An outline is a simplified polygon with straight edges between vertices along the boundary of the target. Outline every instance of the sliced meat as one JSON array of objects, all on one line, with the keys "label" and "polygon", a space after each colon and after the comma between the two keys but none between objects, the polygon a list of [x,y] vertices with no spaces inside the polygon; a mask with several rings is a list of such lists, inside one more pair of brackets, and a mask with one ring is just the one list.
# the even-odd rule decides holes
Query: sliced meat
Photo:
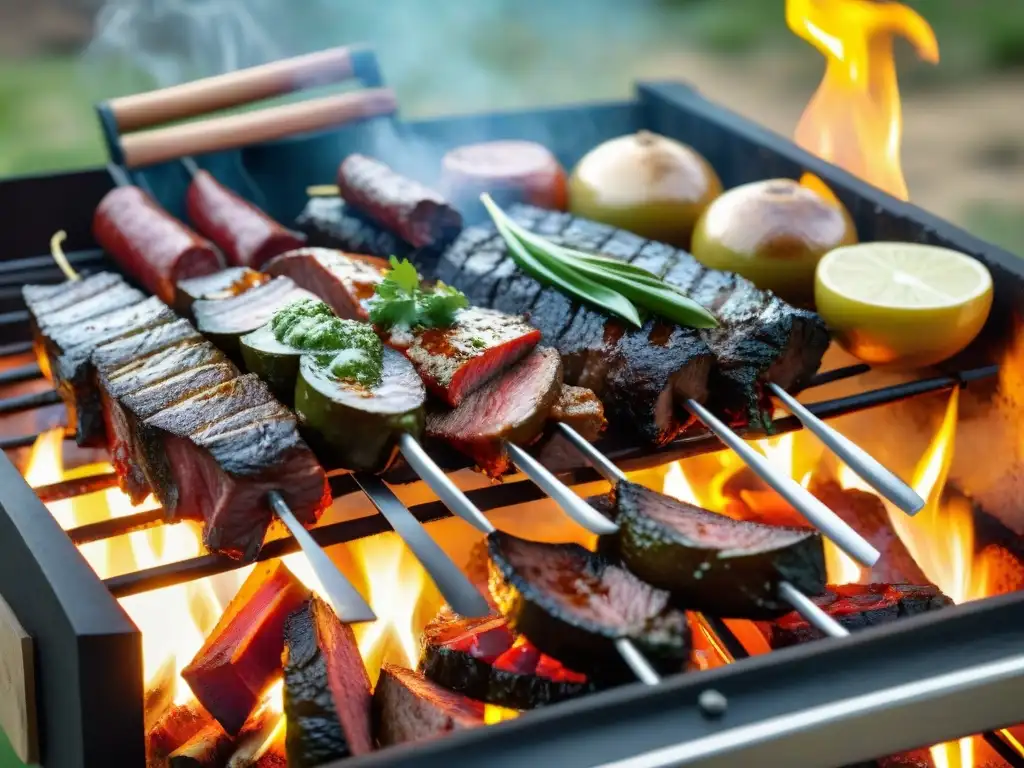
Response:
[{"label": "sliced meat", "polygon": [[308,768],[353,755],[365,754],[372,749],[370,683],[351,627],[341,624],[329,606],[316,596],[289,616],[285,626],[284,675],[284,710],[287,720],[287,744],[288,765],[292,768]]},{"label": "sliced meat", "polygon": [[195,174],[186,194],[186,207],[190,221],[199,231],[215,243],[233,265],[258,269],[275,256],[305,245],[305,237],[282,226],[257,207],[218,182],[210,173],[202,170]]},{"label": "sliced meat", "polygon": [[208,275],[182,280],[177,284],[175,309],[185,315],[191,315],[192,305],[196,300],[221,300],[240,295],[268,281],[269,277],[263,273],[244,267],[233,267]]},{"label": "sliced meat", "polygon": [[790,611],[790,605],[778,596],[778,583],[788,581],[805,594],[819,594],[825,586],[824,553],[820,535],[814,531],[737,520],[705,510],[628,481],[620,481],[616,489],[616,519],[620,527],[618,537],[619,555],[625,567],[649,584],[670,591],[680,607],[731,618],[770,618]]},{"label": "sliced meat", "polygon": [[204,543],[209,550],[251,561],[258,553],[273,515],[266,495],[273,490],[279,491],[298,519],[305,525],[312,525],[332,501],[326,475],[307,445],[300,438],[293,414],[275,402],[276,409],[260,421],[254,421],[229,431],[212,433],[207,431],[185,437],[169,435],[163,441],[172,482],[177,491],[179,509],[197,510],[205,522]]},{"label": "sliced meat", "polygon": [[462,217],[440,194],[411,179],[397,173],[383,163],[359,154],[350,154],[340,165],[337,172],[337,182],[341,197],[348,203],[416,248],[431,247],[442,247],[452,241],[462,228]]},{"label": "sliced meat", "polygon": [[[828,586],[824,594],[812,598],[825,612],[851,632],[950,606],[954,603],[933,585],[884,584]],[[822,638],[826,636],[794,611],[772,622],[757,622],[759,627],[772,648],[785,647]]]},{"label": "sliced meat", "polygon": [[124,283],[117,283],[105,290],[78,301],[62,309],[34,317],[37,330],[44,333],[48,328],[75,325],[92,318],[140,303],[146,298],[141,292]]},{"label": "sliced meat", "polygon": [[37,348],[40,354],[41,367],[49,373],[68,410],[69,424],[75,426],[79,445],[97,447],[105,444],[104,420],[100,394],[91,355],[100,346],[177,320],[172,311],[155,297],[140,303],[104,314],[79,323],[51,327],[37,337]]},{"label": "sliced meat", "polygon": [[92,361],[98,375],[109,377],[115,373],[118,369],[174,346],[184,343],[196,343],[202,341],[202,336],[184,319],[167,323],[109,343],[96,348],[92,355]]},{"label": "sliced meat", "polygon": [[[277,257],[265,267],[269,275],[289,277],[298,286],[317,296],[331,307],[338,316],[345,319],[366,321],[368,317],[368,301],[374,296],[376,287],[382,279],[381,271],[365,261],[345,253],[324,248],[305,248]],[[379,267],[386,267],[385,261]]]},{"label": "sliced meat", "polygon": [[592,390],[582,387],[563,385],[560,390],[558,398],[550,414],[552,420],[565,423],[571,427],[585,439],[592,442],[598,438],[607,425],[603,405]]},{"label": "sliced meat", "polygon": [[537,649],[597,682],[616,683],[635,680],[635,676],[617,653],[615,640],[629,638],[654,666],[666,673],[679,672],[689,657],[691,634],[685,614],[670,607],[670,594],[646,584],[626,570],[575,544],[549,544],[523,540],[500,531],[489,535],[491,563],[490,591],[513,630],[526,636]]},{"label": "sliced meat", "polygon": [[527,446],[539,437],[561,390],[561,362],[556,351],[548,348],[537,348],[515,366],[471,394],[456,409],[428,414],[426,429],[428,437],[444,441],[471,458],[490,476],[499,477],[507,470],[509,460],[504,448],[505,441]]},{"label": "sliced meat", "polygon": [[522,320],[489,310],[472,307],[459,311],[454,325],[449,328],[418,329],[413,332],[393,332],[384,339],[385,343],[403,352],[413,363],[428,389],[450,406],[455,407],[494,376],[516,363],[534,348],[541,338],[540,332]]},{"label": "sliced meat", "polygon": [[[338,197],[312,197],[296,221],[296,226],[307,235],[309,245],[387,258],[393,255],[399,258],[412,258],[416,250],[393,233],[362,216]],[[418,264],[423,256],[416,254]]]},{"label": "sliced meat", "polygon": [[415,671],[385,663],[382,667],[373,698],[373,714],[374,732],[378,746],[383,747],[440,736],[450,732],[485,725],[484,704],[439,686]]},{"label": "sliced meat", "polygon": [[61,283],[49,285],[26,285],[22,287],[22,295],[28,309],[33,318],[41,318],[92,297],[124,282],[121,275],[113,272],[101,272],[73,281],[65,281]]},{"label": "sliced meat", "polygon": [[286,620],[310,598],[310,591],[279,561],[258,565],[245,581],[196,655],[182,671],[181,675],[204,708],[216,719],[228,734],[236,734],[257,705],[264,690],[279,674],[285,641],[284,634]]},{"label": "sliced meat", "polygon": [[585,676],[567,669],[558,661],[541,653],[522,635],[517,637],[509,628],[504,617],[464,619],[443,608],[437,617],[426,626],[421,641],[422,652],[418,668],[428,678],[445,688],[488,703],[512,709],[530,709],[578,697],[595,690]]}]

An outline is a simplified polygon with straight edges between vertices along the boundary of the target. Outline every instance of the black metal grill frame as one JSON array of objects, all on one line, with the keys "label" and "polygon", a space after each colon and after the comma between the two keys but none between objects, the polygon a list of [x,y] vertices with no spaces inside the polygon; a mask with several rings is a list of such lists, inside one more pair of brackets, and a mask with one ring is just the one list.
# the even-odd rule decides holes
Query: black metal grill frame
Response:
[{"label": "black metal grill frame", "polygon": [[[699,676],[670,679],[653,688],[636,686],[598,695],[477,733],[372,756],[357,764],[393,765],[471,762],[485,749],[488,762],[530,759],[581,766],[720,730],[745,719],[758,720],[812,694],[835,700],[837,690],[881,690],[894,681],[913,681],[926,672],[959,669],[967,637],[981,659],[1004,655],[1024,624],[1024,596],[1017,595],[954,609],[846,639],[808,645]],[[118,522],[63,533],[5,456],[0,467],[0,590],[37,644],[44,761],[49,766],[142,764],[141,638],[114,597],[225,571],[228,565],[216,555],[99,582],[72,544],[123,532]],[[635,101],[517,113],[450,118],[406,124],[441,152],[459,142],[502,136],[542,140],[561,135],[568,144],[552,147],[563,163],[573,163],[582,147],[641,126],[686,141],[711,159],[727,187],[771,176],[795,177],[808,170],[823,178],[851,210],[863,239],[891,239],[945,245],[978,257],[994,272],[996,297],[992,318],[979,342],[952,364],[948,375],[818,405],[819,416],[834,416],[989,376],[1024,302],[1024,270],[1016,258],[799,150],[789,142],[709,102],[684,84],[641,84]],[[93,208],[112,183],[105,170],[0,182],[0,209],[12,212],[7,262],[0,262],[0,322],[5,342],[0,355],[29,350],[26,317],[17,299],[21,282],[61,279],[47,257],[35,257],[55,229],[68,229],[72,264],[86,271],[108,266],[87,235]],[[914,729],[844,751],[842,761],[862,752],[891,752],[1020,721],[1021,713],[1005,722],[947,724],[939,736]],[[716,438],[688,436],[657,452],[629,448],[608,453],[627,470],[721,448]],[[470,494],[484,510],[543,497],[531,484],[512,483]],[[325,545],[388,530],[381,517],[375,516],[326,527],[317,534]],[[246,148],[246,163],[265,170],[283,166],[303,142]],[[730,711],[720,722],[702,719],[695,704],[698,692],[713,685],[729,692]],[[420,520],[435,520],[448,512],[437,502],[413,508]],[[295,549],[287,539],[267,545],[264,556],[273,557]],[[341,151],[330,137],[313,137],[312,153],[329,144],[333,161]],[[3,448],[30,444],[36,435],[1,436]],[[333,478],[335,494],[355,491],[349,478]],[[8,384],[34,375],[28,366],[1,379]],[[584,469],[566,478],[575,483],[598,479]],[[42,395],[7,408],[34,407],[48,400]],[[871,661],[883,658],[901,662],[881,669]],[[777,695],[761,696],[761,686],[770,684]],[[620,746],[599,734],[606,728]],[[782,432],[799,426],[782,420]],[[132,524],[152,525],[155,515]],[[584,123],[601,129],[578,130]]]}]

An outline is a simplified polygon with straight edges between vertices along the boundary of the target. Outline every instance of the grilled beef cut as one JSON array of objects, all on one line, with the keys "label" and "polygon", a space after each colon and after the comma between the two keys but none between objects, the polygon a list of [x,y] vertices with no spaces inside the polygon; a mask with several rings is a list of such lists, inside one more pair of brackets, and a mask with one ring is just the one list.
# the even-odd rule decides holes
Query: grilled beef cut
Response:
[{"label": "grilled beef cut", "polygon": [[691,634],[685,614],[671,607],[669,593],[646,584],[626,570],[575,544],[550,544],[528,541],[500,532],[489,534],[491,566],[489,587],[492,596],[513,630],[526,636],[536,648],[583,673],[596,682],[617,683],[636,679],[615,648],[616,639],[630,639],[655,667],[667,673],[680,672],[689,655]]},{"label": "grilled beef cut", "polygon": [[539,437],[561,391],[562,366],[557,352],[549,348],[537,348],[520,362],[467,397],[455,409],[428,413],[426,428],[428,437],[442,440],[468,456],[491,477],[499,477],[507,471],[509,460],[504,448],[505,441],[527,446]]},{"label": "grilled beef cut", "polygon": [[208,275],[182,280],[176,285],[176,295],[175,310],[186,315],[191,315],[192,304],[198,300],[220,300],[239,295],[268,281],[267,275],[246,267],[232,267]]},{"label": "grilled beef cut", "polygon": [[363,321],[368,319],[368,300],[374,296],[376,287],[383,279],[381,270],[387,268],[387,261],[377,260],[374,265],[361,257],[326,248],[303,248],[279,256],[266,265],[265,270],[269,275],[289,277],[298,286],[315,294],[331,307],[340,318]]},{"label": "grilled beef cut", "polygon": [[550,418],[554,421],[565,423],[570,426],[585,439],[592,442],[596,440],[608,424],[605,418],[603,405],[591,389],[567,385],[562,385],[558,399],[551,411]]},{"label": "grilled beef cut", "polygon": [[307,235],[307,241],[310,246],[329,248],[387,258],[393,255],[399,258],[410,258],[417,252],[417,262],[421,260],[419,252],[395,234],[361,215],[339,197],[312,197],[296,221],[296,227]]},{"label": "grilled beef cut", "polygon": [[78,301],[61,309],[34,318],[36,328],[42,333],[52,327],[75,325],[97,316],[140,303],[146,298],[144,294],[124,283],[120,283],[90,297]]},{"label": "grilled beef cut", "polygon": [[[641,330],[629,329],[621,322],[574,303],[555,289],[547,288],[515,268],[498,235],[489,227],[469,227],[442,257],[436,276],[463,290],[472,291],[476,301],[510,313],[526,313],[530,322],[542,331],[546,343],[556,347],[564,358],[566,382],[592,388],[605,404],[613,425],[638,421],[641,435],[657,443],[671,437],[680,425],[672,423],[670,403],[655,407],[658,393],[676,391],[677,406],[686,397],[702,398],[706,391],[706,373],[711,372],[712,404],[737,421],[763,427],[768,417],[758,383],[767,379],[794,390],[804,385],[817,369],[829,341],[825,327],[816,314],[793,308],[736,275],[706,269],[686,253],[607,226],[527,206],[515,206],[510,212],[521,224],[556,241],[578,249],[598,252],[642,266],[683,290],[714,312],[722,324],[719,328],[701,332],[651,320]],[[672,383],[665,379],[693,367]],[[709,350],[716,362],[713,372],[708,366]]]},{"label": "grilled beef cut", "polygon": [[484,725],[484,704],[439,686],[415,671],[385,663],[382,667],[373,698],[373,715],[374,733],[379,746],[384,747],[443,735],[452,731]]},{"label": "grilled beef cut", "polygon": [[58,284],[38,285],[25,285],[22,290],[24,300],[33,317],[43,317],[101,293],[118,284],[124,284],[123,278],[119,274],[110,272],[100,272],[76,281],[66,281]]},{"label": "grilled beef cut", "polygon": [[[851,632],[951,606],[953,602],[932,585],[886,584],[853,585],[827,586],[823,594],[811,598],[830,616]],[[826,636],[794,611],[772,622],[758,622],[759,627],[772,648],[785,647],[822,638]]]},{"label": "grilled beef cut", "polygon": [[458,311],[455,324],[449,328],[418,328],[411,332],[395,331],[383,340],[390,346],[403,352],[414,365],[429,390],[450,406],[455,407],[490,379],[521,359],[535,347],[542,334],[519,318],[511,317],[489,310],[472,307]]}]

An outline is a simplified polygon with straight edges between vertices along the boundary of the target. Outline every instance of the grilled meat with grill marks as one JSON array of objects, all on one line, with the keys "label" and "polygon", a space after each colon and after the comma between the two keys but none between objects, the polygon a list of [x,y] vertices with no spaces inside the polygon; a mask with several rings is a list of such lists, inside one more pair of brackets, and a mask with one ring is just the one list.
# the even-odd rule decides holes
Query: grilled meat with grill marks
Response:
[{"label": "grilled meat with grill marks", "polygon": [[415,671],[385,663],[382,667],[373,698],[373,713],[374,733],[379,746],[384,747],[443,735],[452,731],[485,725],[484,704],[441,687]]},{"label": "grilled meat with grill marks", "polygon": [[339,197],[312,197],[296,221],[296,227],[307,235],[309,245],[387,258],[393,255],[399,258],[410,257],[416,250],[393,233],[359,214]]},{"label": "grilled meat with grill marks", "polygon": [[48,285],[27,285],[23,287],[22,294],[26,304],[34,318],[37,316],[41,318],[96,295],[118,284],[124,284],[122,276],[111,272],[100,272],[76,281],[66,281],[61,283]]},{"label": "grilled meat with grill marks", "polygon": [[605,254],[641,266],[683,290],[714,312],[722,324],[718,329],[700,331],[650,319],[641,330],[630,328],[623,322],[575,303],[554,288],[546,287],[514,268],[510,257],[495,258],[504,249],[492,227],[467,228],[443,256],[436,275],[461,290],[472,290],[481,302],[507,312],[522,313],[564,357],[566,382],[592,388],[603,401],[613,427],[634,424],[640,436],[656,444],[672,438],[688,419],[675,417],[687,398],[702,399],[710,389],[712,405],[735,421],[765,427],[768,417],[759,384],[767,379],[794,390],[804,385],[814,373],[829,342],[824,324],[815,314],[793,308],[736,275],[706,269],[686,253],[607,226],[526,206],[515,206],[510,214],[526,227],[567,246]]},{"label": "grilled meat with grill marks", "polygon": [[509,461],[503,442],[507,440],[518,445],[529,445],[540,435],[561,391],[561,362],[556,351],[548,348],[538,348],[517,364],[470,395],[456,409],[428,413],[426,429],[428,436],[445,441],[468,456],[490,476],[499,477],[507,470]]},{"label": "grilled meat with grill marks", "polygon": [[177,284],[175,310],[185,315],[191,315],[192,304],[198,300],[219,300],[237,296],[268,281],[269,277],[265,274],[246,267],[232,267],[212,274],[183,280]]},{"label": "grilled meat with grill marks", "polygon": [[35,317],[35,325],[39,332],[44,332],[51,327],[73,325],[97,316],[140,303],[146,298],[141,292],[124,283],[115,284],[103,291],[58,310],[52,311]]},{"label": "grilled meat with grill marks", "polygon": [[382,281],[381,270],[387,268],[387,262],[380,260],[374,265],[356,256],[325,248],[303,248],[279,256],[266,265],[266,272],[274,277],[283,276],[292,279],[298,286],[315,294],[331,307],[340,318],[364,321],[368,319],[368,301],[374,296],[376,285]]}]

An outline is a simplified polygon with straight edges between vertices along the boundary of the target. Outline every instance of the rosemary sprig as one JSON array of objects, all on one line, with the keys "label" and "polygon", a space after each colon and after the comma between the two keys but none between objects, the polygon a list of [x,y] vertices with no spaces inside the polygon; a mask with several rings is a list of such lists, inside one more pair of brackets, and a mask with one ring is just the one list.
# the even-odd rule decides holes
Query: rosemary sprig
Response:
[{"label": "rosemary sprig", "polygon": [[652,273],[629,263],[560,246],[522,227],[506,215],[485,193],[481,198],[507,245],[513,258],[519,266],[537,279],[553,285],[568,294],[640,325],[638,307],[681,325],[698,328],[717,327],[717,320],[708,310]]}]

